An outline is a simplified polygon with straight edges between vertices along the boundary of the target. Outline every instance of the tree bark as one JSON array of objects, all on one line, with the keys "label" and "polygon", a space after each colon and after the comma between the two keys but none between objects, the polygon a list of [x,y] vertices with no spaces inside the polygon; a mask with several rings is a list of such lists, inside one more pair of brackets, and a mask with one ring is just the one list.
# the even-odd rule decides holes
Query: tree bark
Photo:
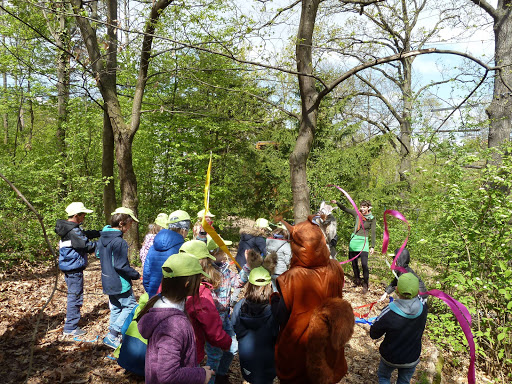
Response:
[{"label": "tree bark", "polygon": [[[156,0],[152,2],[152,7],[146,25],[145,32],[142,44],[138,77],[133,97],[133,101],[129,125],[124,119],[121,106],[117,95],[116,72],[116,66],[109,68],[113,61],[114,55],[117,50],[118,41],[116,27],[118,23],[117,16],[117,0],[110,0],[106,1],[108,15],[107,17],[109,26],[112,30],[109,35],[109,53],[107,60],[111,60],[108,65],[101,54],[96,33],[88,19],[79,16],[83,8],[82,0],[71,0],[83,40],[86,46],[98,88],[104,101],[104,108],[109,117],[113,133],[115,148],[115,155],[118,168],[121,193],[122,205],[133,210],[136,216],[138,212],[137,183],[132,161],[132,145],[135,134],[140,126],[140,122],[142,101],[146,84],[153,39],[156,26],[160,16],[167,6],[171,4],[173,0]],[[124,236],[130,246],[130,257],[135,259],[139,246],[138,227],[136,222]]]},{"label": "tree bark", "polygon": [[[291,184],[294,206],[294,219],[296,223],[306,220],[310,210],[310,204],[309,187],[307,181],[307,162],[312,145],[316,129],[318,112],[318,105],[317,103],[318,93],[315,87],[315,79],[309,76],[305,76],[299,75],[298,78],[301,101],[301,117],[298,137],[294,148],[290,156],[290,164]],[[299,73],[313,74],[312,59],[312,40],[316,17],[320,0],[303,0],[299,27],[297,36],[296,51],[297,69]]]},{"label": "tree bark", "polygon": [[103,191],[103,195],[104,215],[106,224],[110,222],[111,214],[116,208],[115,184],[114,175],[114,139],[112,127],[110,123],[110,119],[105,109],[104,112],[103,130],[102,161],[102,178],[105,183]]},{"label": "tree bark", "polygon": [[[490,121],[488,140],[488,148],[497,147],[510,140],[512,111],[512,91],[510,88],[512,85],[512,67],[506,66],[496,75],[494,83],[493,99],[486,111]],[[497,17],[494,22],[495,50],[495,65],[498,66],[506,64],[512,64],[512,19],[510,16],[512,1],[508,1],[498,0]]]}]

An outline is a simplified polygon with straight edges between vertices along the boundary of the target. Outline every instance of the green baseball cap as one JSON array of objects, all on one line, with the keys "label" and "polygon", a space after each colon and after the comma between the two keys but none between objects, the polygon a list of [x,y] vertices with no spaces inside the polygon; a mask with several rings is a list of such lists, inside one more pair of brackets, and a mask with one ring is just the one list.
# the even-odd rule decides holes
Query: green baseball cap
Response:
[{"label": "green baseball cap", "polygon": [[132,209],[124,207],[120,207],[110,214],[112,215],[120,213],[124,214],[128,214],[134,221],[138,222],[140,221],[136,218]]},{"label": "green baseball cap", "polygon": [[198,259],[193,255],[184,252],[180,252],[169,257],[162,266],[162,270],[163,276],[169,278],[185,276],[192,276],[197,274],[201,274],[210,279],[210,276],[206,273],[204,271],[200,264]]},{"label": "green baseball cap", "polygon": [[93,211],[94,210],[87,209],[82,202],[73,202],[67,206],[65,210],[68,216],[69,217],[74,216],[81,213],[92,213]]},{"label": "green baseball cap", "polygon": [[191,255],[199,260],[207,258],[214,260],[216,260],[208,251],[206,243],[200,240],[192,240],[184,243],[179,250],[180,253],[186,253]]},{"label": "green baseball cap", "polygon": [[159,213],[156,218],[154,222],[161,227],[166,228],[167,228],[168,222],[168,215],[165,213]]},{"label": "green baseball cap", "polygon": [[407,298],[413,298],[417,296],[419,291],[419,280],[414,274],[410,273],[404,273],[398,278],[397,287],[398,293]]},{"label": "green baseball cap", "polygon": [[268,270],[261,266],[251,270],[249,277],[249,282],[254,285],[261,286],[268,285],[271,281],[271,276]]},{"label": "green baseball cap", "polygon": [[176,210],[169,215],[168,222],[169,224],[187,220],[189,221],[191,220],[190,216],[186,211],[182,210]]},{"label": "green baseball cap", "polygon": [[[212,251],[218,248],[219,248],[219,246],[213,239],[210,235],[207,235],[207,247],[208,251]],[[221,238],[226,246],[232,245],[232,241],[226,240],[225,240]]]}]

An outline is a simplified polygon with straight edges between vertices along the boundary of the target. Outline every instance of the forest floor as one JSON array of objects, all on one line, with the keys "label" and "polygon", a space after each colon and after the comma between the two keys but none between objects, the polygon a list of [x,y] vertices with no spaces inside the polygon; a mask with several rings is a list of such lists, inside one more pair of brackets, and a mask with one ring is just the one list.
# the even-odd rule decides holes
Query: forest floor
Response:
[{"label": "forest floor", "polygon": [[[92,256],[85,272],[85,291],[81,325],[88,333],[82,337],[82,341],[76,341],[71,337],[62,335],[66,304],[66,287],[62,273],[59,273],[54,296],[44,311],[38,326],[37,336],[34,345],[32,341],[40,309],[47,301],[55,287],[56,279],[55,267],[50,263],[33,263],[25,262],[0,273],[0,380],[4,383],[18,383],[26,381],[31,384],[40,383],[143,383],[143,379],[127,373],[110,357],[111,349],[102,345],[102,339],[107,332],[109,320],[108,297],[102,293],[100,263]],[[369,336],[369,325],[356,324],[354,334],[346,348],[346,356],[349,368],[348,375],[339,383],[362,384],[377,382],[376,373],[380,357],[378,350],[379,341],[372,341]],[[439,352],[425,334],[423,341],[422,359],[413,378],[413,383],[433,383],[440,352],[444,359],[441,381],[436,383],[467,383],[468,359],[460,356],[455,359],[446,351]],[[355,307],[377,301],[384,289],[384,284],[376,283],[371,286],[368,294],[362,296],[360,287],[355,287],[347,276],[344,297]],[[242,383],[236,356],[229,374],[232,383]],[[489,379],[477,370],[476,383],[491,383]],[[371,310],[370,317],[378,315],[385,304],[381,302]],[[137,297],[143,293],[142,282],[135,282],[134,290]],[[377,278],[371,274],[370,283]],[[31,373],[27,381],[27,372],[30,368]],[[455,365],[451,361],[460,362]]]}]

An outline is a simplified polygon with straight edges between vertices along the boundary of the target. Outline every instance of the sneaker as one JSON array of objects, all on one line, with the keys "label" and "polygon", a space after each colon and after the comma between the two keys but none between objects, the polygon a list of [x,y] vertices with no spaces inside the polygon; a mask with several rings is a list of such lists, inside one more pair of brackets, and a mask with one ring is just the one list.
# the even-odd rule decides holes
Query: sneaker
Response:
[{"label": "sneaker", "polygon": [[78,327],[75,329],[70,331],[66,330],[63,331],[63,335],[66,336],[81,336],[87,333],[87,332]]},{"label": "sneaker", "polygon": [[116,337],[109,333],[103,340],[103,344],[115,350],[121,343],[120,338],[118,337]]}]

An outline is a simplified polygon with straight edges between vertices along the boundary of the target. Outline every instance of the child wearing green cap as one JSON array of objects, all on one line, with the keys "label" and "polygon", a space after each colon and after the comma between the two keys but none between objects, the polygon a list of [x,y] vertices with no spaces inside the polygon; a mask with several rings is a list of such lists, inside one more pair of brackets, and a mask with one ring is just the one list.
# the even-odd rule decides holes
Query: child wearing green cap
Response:
[{"label": "child wearing green cap", "polygon": [[197,360],[194,330],[185,311],[187,296],[197,296],[202,276],[209,277],[203,270],[199,262],[193,255],[183,252],[169,257],[162,266],[162,291],[160,295],[153,296],[148,302],[137,318],[139,333],[148,341],[145,364],[145,380],[146,384],[161,383],[177,383],[206,384],[214,373],[208,366],[200,367]]},{"label": "child wearing green cap", "polygon": [[132,287],[132,280],[138,280],[140,277],[140,273],[130,266],[128,258],[128,244],[122,237],[131,227],[134,221],[138,221],[131,209],[123,207],[115,209],[111,216],[111,225],[104,226],[98,244],[98,253],[100,260],[102,273],[101,276],[103,292],[109,296],[110,317],[109,332],[103,340],[103,344],[115,349],[120,345],[122,337],[121,330],[126,319],[137,304]]},{"label": "child wearing green cap", "polygon": [[389,384],[393,370],[398,369],[397,384],[405,384],[410,382],[419,361],[422,346],[421,341],[427,318],[428,307],[426,303],[422,302],[418,296],[419,288],[419,280],[413,273],[404,273],[398,279],[396,290],[399,298],[385,307],[370,329],[370,337],[374,340],[386,335],[379,348],[381,359],[377,374],[379,384]]},{"label": "child wearing green cap", "polygon": [[212,295],[212,290],[220,286],[222,276],[210,263],[215,259],[208,251],[206,243],[200,240],[192,240],[184,243],[180,249],[180,253],[187,253],[194,256],[199,262],[204,271],[209,277],[203,275],[198,296],[191,296],[187,299],[186,306],[186,311],[190,318],[194,331],[196,339],[197,361],[201,362],[205,356],[205,344],[206,342],[215,347],[226,351],[230,348],[232,341],[231,337],[223,329],[223,323],[217,310]]},{"label": "child wearing green cap", "polygon": [[242,376],[248,383],[271,384],[276,376],[274,356],[274,349],[279,329],[278,323],[273,316],[270,305],[270,297],[273,291],[271,280],[271,271],[262,266],[250,270],[249,281],[244,297],[236,304],[231,317],[231,321],[238,340],[238,351]]}]

